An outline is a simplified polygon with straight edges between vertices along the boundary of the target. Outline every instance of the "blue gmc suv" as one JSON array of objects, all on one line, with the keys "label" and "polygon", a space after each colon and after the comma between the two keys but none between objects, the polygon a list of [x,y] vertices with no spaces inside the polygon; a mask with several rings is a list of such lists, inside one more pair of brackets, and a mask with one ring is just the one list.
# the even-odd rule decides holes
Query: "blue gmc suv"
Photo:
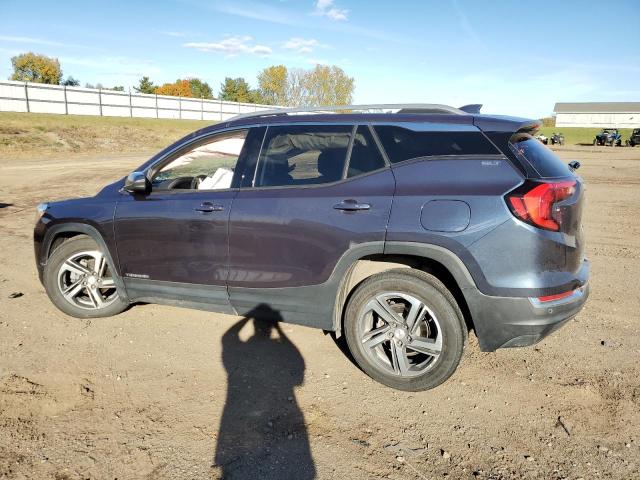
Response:
[{"label": "blue gmc suv", "polygon": [[315,327],[344,337],[352,355],[364,372],[387,386],[412,392],[435,387],[451,376],[459,364],[469,329],[473,329],[483,351],[532,345],[576,315],[587,301],[589,262],[585,259],[581,217],[584,200],[584,183],[574,172],[579,164],[566,165],[534,137],[539,122],[518,118],[480,114],[478,105],[455,108],[442,105],[416,104],[330,107],[265,111],[242,115],[195,132],[164,149],[125,178],[103,188],[95,197],[40,204],[34,238],[39,276],[52,302],[63,312],[79,318],[111,316],[135,302],[163,303],[239,315],[260,312],[284,321]]}]

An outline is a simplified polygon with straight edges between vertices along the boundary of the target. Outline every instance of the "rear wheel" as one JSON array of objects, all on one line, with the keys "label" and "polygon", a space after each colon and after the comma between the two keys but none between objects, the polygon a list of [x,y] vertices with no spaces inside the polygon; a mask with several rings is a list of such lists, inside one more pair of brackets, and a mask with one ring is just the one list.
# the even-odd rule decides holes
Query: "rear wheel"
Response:
[{"label": "rear wheel", "polygon": [[90,318],[111,316],[121,312],[129,305],[120,296],[113,277],[114,273],[112,267],[98,245],[91,239],[87,237],[75,237],[61,244],[51,255],[44,270],[44,286],[51,301],[61,310],[69,315],[80,318]]},{"label": "rear wheel", "polygon": [[353,294],[346,308],[344,329],[348,346],[354,358],[363,371],[380,383],[400,390],[413,391],[427,390],[438,386],[454,373],[460,361],[466,339],[467,332],[462,315],[454,298],[445,286],[435,277],[426,273],[409,269],[395,269],[375,275],[364,281]]}]

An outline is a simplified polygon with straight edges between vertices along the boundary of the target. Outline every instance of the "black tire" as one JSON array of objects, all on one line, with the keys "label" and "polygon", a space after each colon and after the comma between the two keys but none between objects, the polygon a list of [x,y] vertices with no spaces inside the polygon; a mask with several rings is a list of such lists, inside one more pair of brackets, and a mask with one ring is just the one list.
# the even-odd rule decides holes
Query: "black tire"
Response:
[{"label": "black tire", "polygon": [[[421,271],[405,268],[400,268],[387,271],[371,276],[360,284],[352,294],[345,311],[344,320],[344,331],[349,349],[360,368],[373,379],[391,388],[407,391],[421,391],[431,389],[446,381],[455,371],[461,359],[468,333],[461,310],[450,291],[435,276]],[[370,301],[379,295],[389,291],[402,293],[416,298],[437,317],[438,327],[442,332],[441,349],[439,355],[425,372],[406,377],[386,370],[370,356],[359,331],[360,316]],[[411,346],[407,342],[406,349]]]},{"label": "black tire", "polygon": [[[71,316],[78,318],[95,318],[112,316],[122,312],[128,305],[115,285],[111,288],[106,287],[98,290],[109,295],[103,307],[81,307],[64,297],[60,281],[60,269],[70,259],[83,252],[91,251],[104,253],[96,243],[90,237],[80,236],[69,239],[56,248],[50,256],[44,269],[43,281],[45,289],[50,299],[58,309]],[[105,257],[105,272],[110,272],[111,267]],[[88,287],[81,288],[81,292],[86,292],[86,298],[90,299]]]}]

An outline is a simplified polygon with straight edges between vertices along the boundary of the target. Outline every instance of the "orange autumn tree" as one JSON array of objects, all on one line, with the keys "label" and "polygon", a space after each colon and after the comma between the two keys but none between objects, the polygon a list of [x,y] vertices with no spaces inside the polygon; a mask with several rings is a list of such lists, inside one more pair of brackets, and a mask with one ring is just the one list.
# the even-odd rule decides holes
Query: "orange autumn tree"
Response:
[{"label": "orange autumn tree", "polygon": [[187,80],[178,79],[175,83],[166,83],[156,89],[155,93],[159,95],[177,96],[184,97],[193,97],[193,95],[190,86],[190,82]]}]

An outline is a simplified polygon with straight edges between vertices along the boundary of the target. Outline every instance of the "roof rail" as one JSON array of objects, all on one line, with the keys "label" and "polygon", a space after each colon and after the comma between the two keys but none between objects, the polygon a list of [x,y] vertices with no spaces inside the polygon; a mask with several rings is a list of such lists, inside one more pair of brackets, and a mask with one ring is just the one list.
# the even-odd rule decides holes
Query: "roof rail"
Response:
[{"label": "roof rail", "polygon": [[417,103],[413,104],[375,104],[353,105],[343,105],[312,107],[282,108],[277,108],[241,114],[235,116],[228,119],[228,121],[233,121],[248,118],[310,113],[329,113],[343,111],[356,111],[397,110],[397,113],[424,113],[445,114],[466,115],[470,114],[458,108],[440,104],[426,104]]}]

